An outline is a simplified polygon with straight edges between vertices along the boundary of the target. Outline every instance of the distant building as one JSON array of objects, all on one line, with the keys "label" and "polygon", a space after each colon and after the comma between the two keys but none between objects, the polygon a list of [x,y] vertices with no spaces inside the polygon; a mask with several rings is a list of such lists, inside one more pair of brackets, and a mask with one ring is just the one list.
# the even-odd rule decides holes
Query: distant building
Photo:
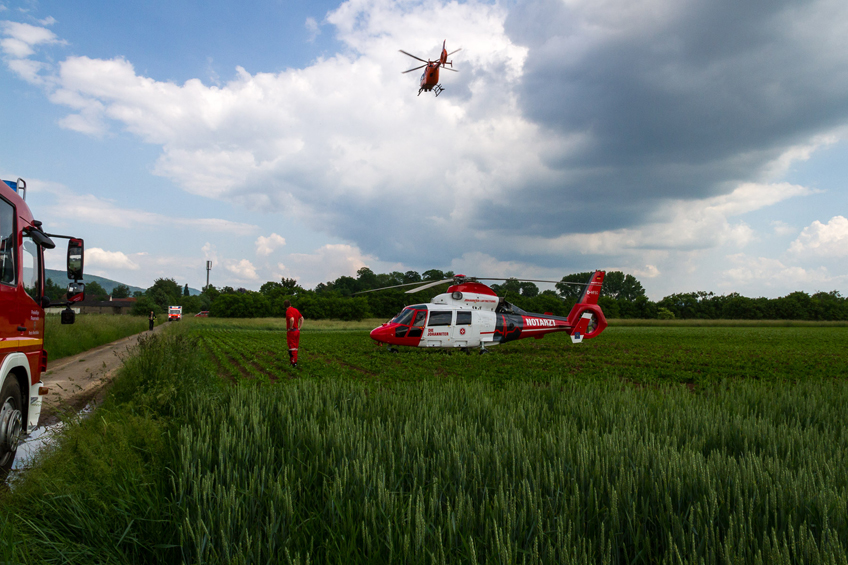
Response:
[{"label": "distant building", "polygon": [[94,301],[86,300],[74,305],[79,308],[79,314],[110,314],[121,315],[130,314],[137,299],[135,298],[111,299],[107,301]]}]

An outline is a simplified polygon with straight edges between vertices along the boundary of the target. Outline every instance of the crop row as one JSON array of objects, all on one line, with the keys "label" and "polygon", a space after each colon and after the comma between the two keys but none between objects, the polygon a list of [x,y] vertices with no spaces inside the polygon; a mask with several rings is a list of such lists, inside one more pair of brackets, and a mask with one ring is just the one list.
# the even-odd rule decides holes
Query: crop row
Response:
[{"label": "crop row", "polygon": [[[319,378],[335,378],[392,382],[455,379],[502,383],[513,381],[545,382],[567,378],[614,378],[646,384],[673,382],[701,386],[730,379],[751,378],[770,381],[796,381],[837,377],[848,374],[848,358],[843,351],[848,328],[711,327],[612,327],[598,338],[573,346],[565,335],[553,335],[541,340],[523,340],[494,348],[489,355],[465,354],[459,351],[404,348],[397,354],[391,354],[370,340],[366,331],[302,331],[298,375]],[[276,380],[294,376],[289,368],[285,332],[271,327],[262,330],[210,328],[199,325],[193,328],[215,360],[221,373],[232,378]]]},{"label": "crop row", "polygon": [[543,387],[518,382],[499,387],[463,382],[398,383],[395,387],[374,389],[351,382],[297,380],[284,387],[239,387],[223,401],[207,397],[194,405],[179,436],[179,468],[175,495],[185,509],[179,544],[192,563],[318,562],[323,563],[700,563],[761,562],[847,563],[848,508],[848,417],[844,411],[848,390],[845,381],[770,388],[751,382],[737,383],[712,395],[693,395],[681,388],[659,391],[600,387],[597,383],[556,383]]}]

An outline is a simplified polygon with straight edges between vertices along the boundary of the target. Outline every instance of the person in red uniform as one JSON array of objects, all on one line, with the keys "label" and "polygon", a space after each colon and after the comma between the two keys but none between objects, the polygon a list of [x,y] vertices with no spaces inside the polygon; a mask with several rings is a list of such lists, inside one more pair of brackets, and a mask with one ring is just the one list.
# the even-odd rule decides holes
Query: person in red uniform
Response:
[{"label": "person in red uniform", "polygon": [[301,314],[296,308],[292,307],[289,300],[285,300],[284,305],[286,309],[287,341],[289,350],[290,363],[293,368],[297,368],[297,363],[300,330],[303,323],[303,318]]}]

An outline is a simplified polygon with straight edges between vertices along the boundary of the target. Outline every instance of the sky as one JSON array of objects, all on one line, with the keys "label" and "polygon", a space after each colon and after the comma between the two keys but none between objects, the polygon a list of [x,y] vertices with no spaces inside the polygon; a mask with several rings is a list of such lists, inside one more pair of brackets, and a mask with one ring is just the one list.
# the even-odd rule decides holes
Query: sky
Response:
[{"label": "sky", "polygon": [[[551,279],[593,269],[620,270],[637,276],[652,299],[697,290],[777,298],[794,291],[848,291],[848,4],[843,0],[744,2],[722,0],[515,0],[487,2],[357,0],[306,3],[281,0],[116,3],[99,1],[0,0],[0,178],[28,181],[27,203],[49,231],[85,238],[87,272],[145,288],[162,276],[198,289],[206,283],[206,260],[213,261],[210,283],[257,290],[265,281],[294,277],[307,289],[367,266],[376,272],[440,269],[476,276]],[[436,59],[444,40],[457,73],[441,72],[442,95],[418,95],[418,72],[401,74],[419,63],[398,50]],[[47,267],[63,269],[63,252],[50,253]]]}]

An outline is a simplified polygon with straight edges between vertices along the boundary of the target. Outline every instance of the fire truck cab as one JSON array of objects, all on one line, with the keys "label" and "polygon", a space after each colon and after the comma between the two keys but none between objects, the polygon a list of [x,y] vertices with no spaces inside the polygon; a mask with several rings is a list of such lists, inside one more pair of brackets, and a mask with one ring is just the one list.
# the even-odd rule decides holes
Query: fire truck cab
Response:
[{"label": "fire truck cab", "polygon": [[[62,313],[62,323],[74,323],[74,311],[70,309],[70,304],[84,299],[84,284],[80,282],[83,271],[83,240],[73,237],[45,233],[41,222],[35,219],[25,201],[26,183],[21,178],[16,181],[0,181],[0,479],[4,478],[12,466],[18,445],[24,437],[38,425],[44,395],[49,391],[41,381],[41,373],[46,370],[47,354],[44,347],[45,307],[65,305],[66,309]],[[54,249],[55,244],[51,238],[68,238],[68,278],[74,281],[69,284],[66,302],[54,303],[51,299],[61,298],[45,296],[44,249]]]}]

